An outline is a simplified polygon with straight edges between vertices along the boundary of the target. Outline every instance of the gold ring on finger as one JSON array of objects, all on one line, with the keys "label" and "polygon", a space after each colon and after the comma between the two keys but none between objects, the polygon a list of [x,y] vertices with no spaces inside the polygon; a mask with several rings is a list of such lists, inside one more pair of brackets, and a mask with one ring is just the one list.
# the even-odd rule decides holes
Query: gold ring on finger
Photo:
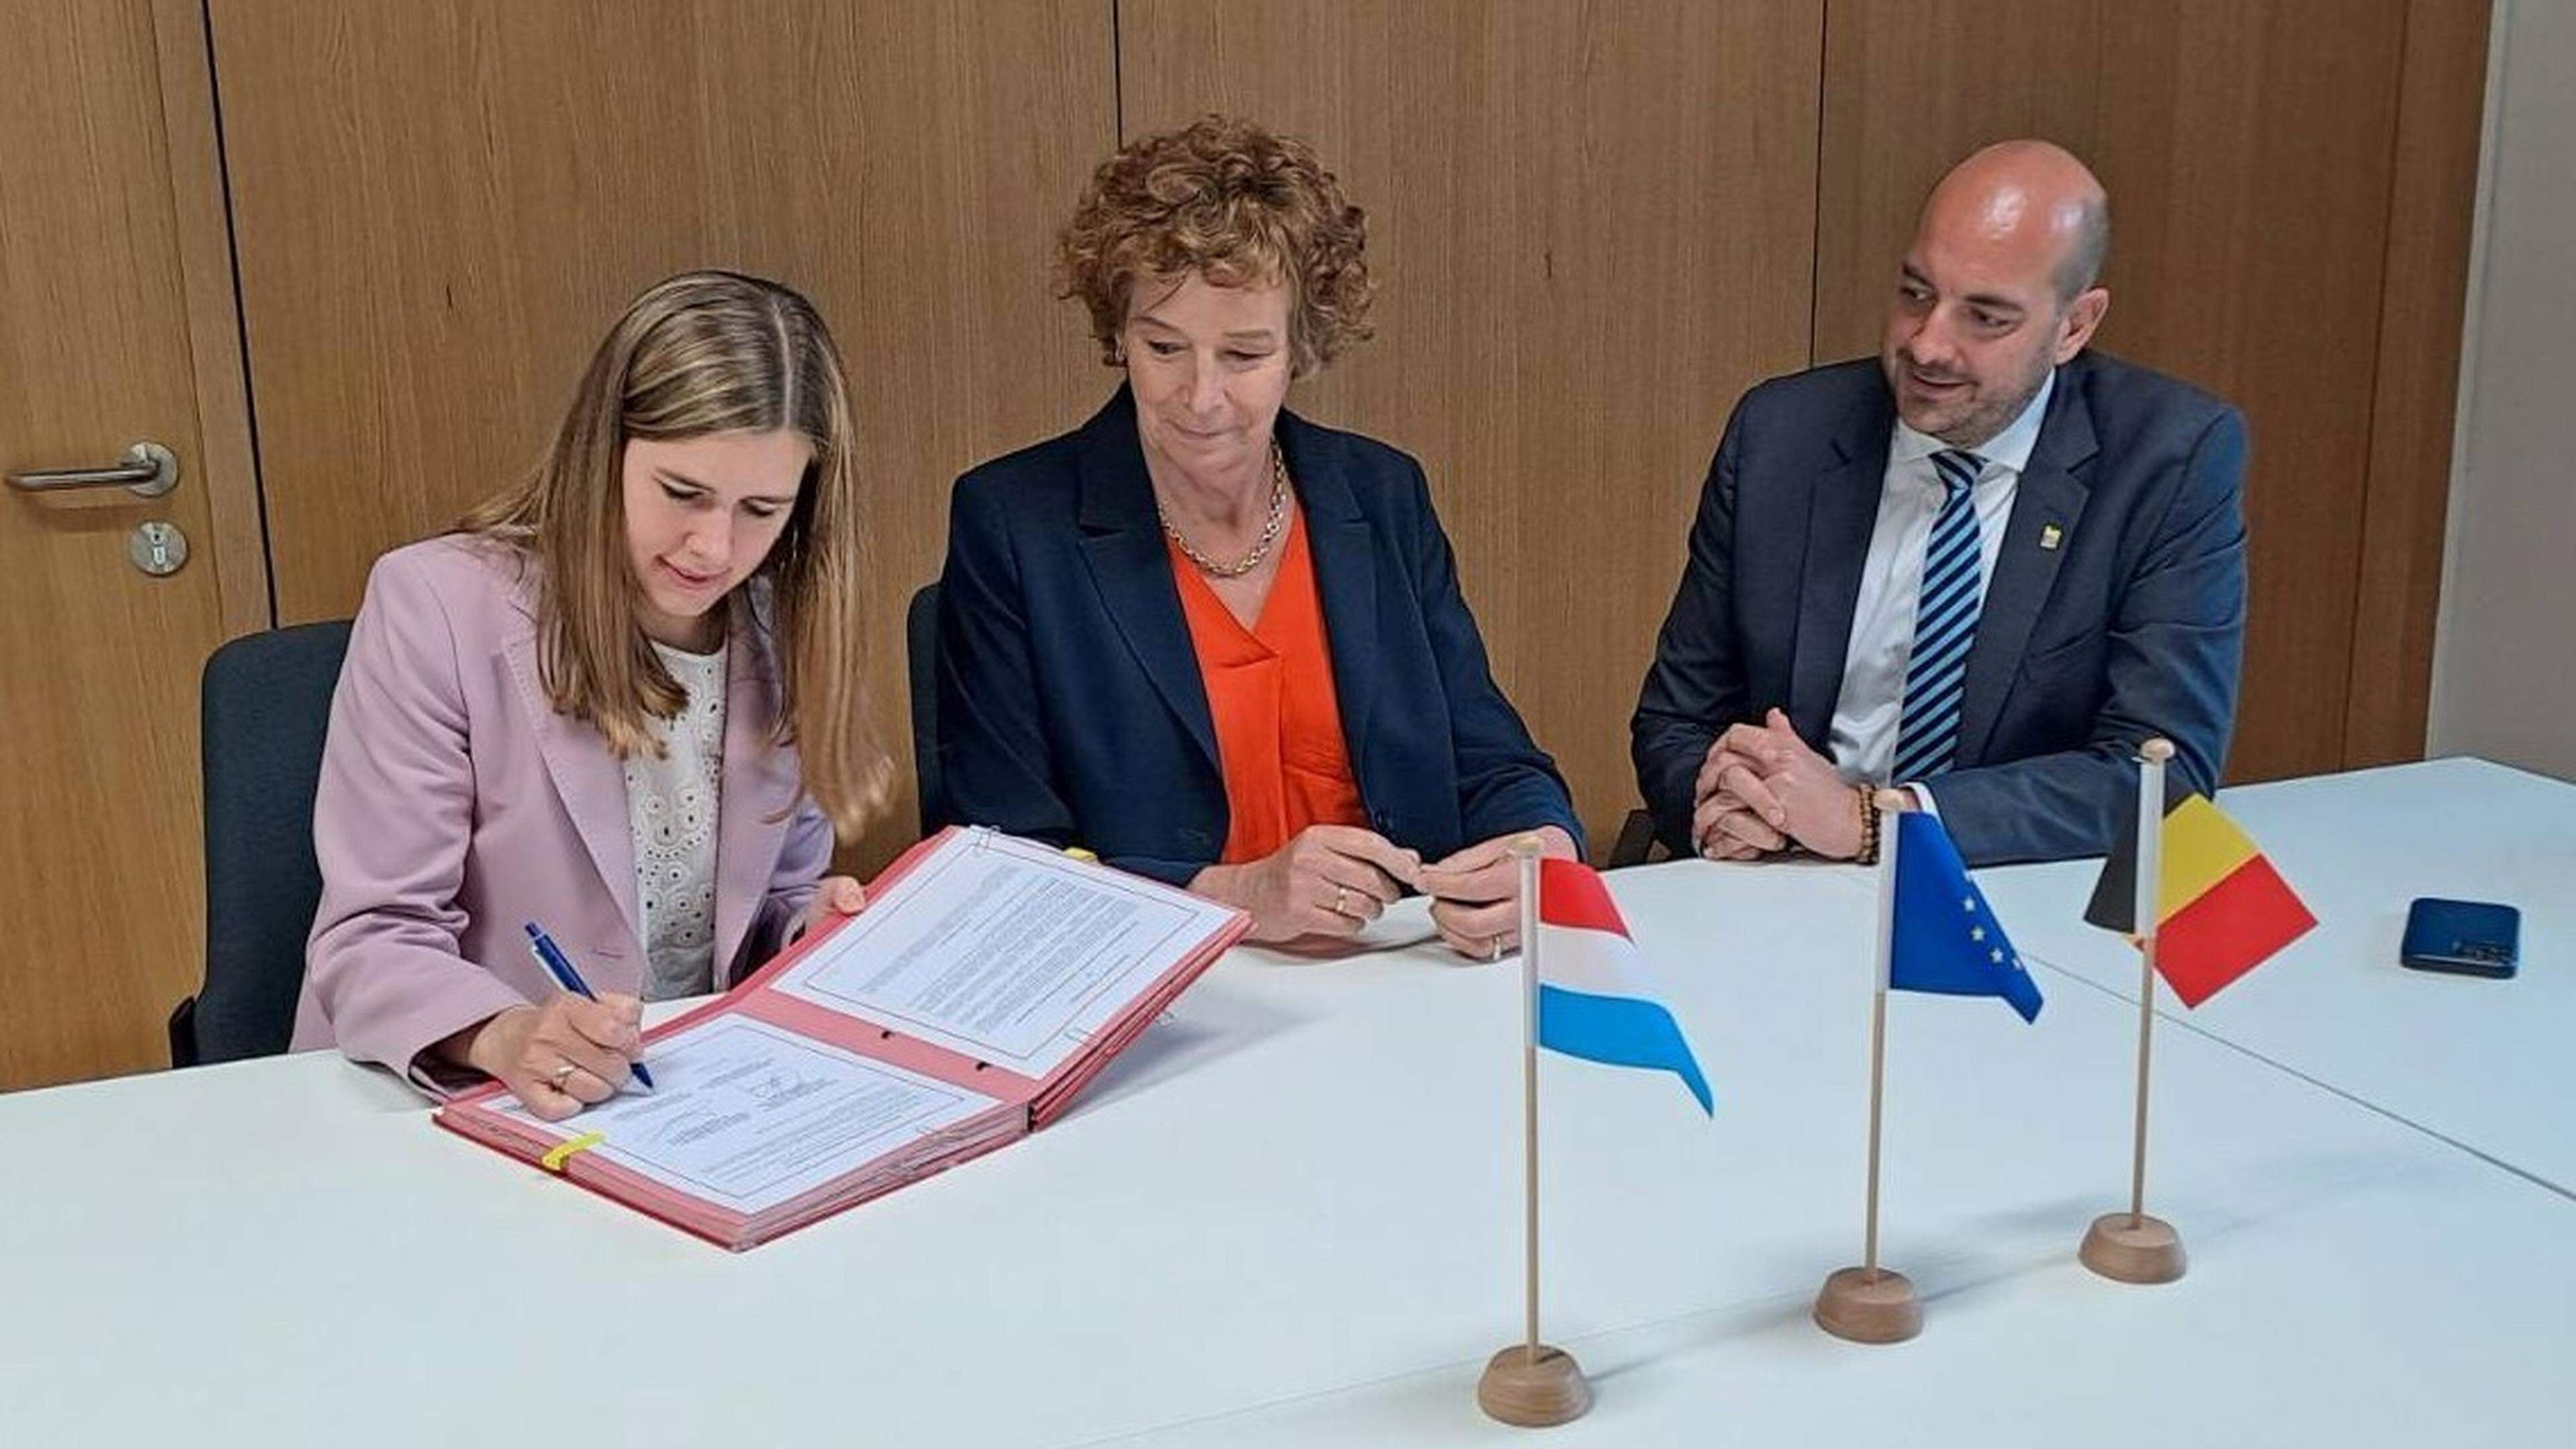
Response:
[{"label": "gold ring on finger", "polygon": [[577,1064],[565,1062],[552,1072],[547,1079],[555,1090],[562,1091],[572,1074],[578,1070]]},{"label": "gold ring on finger", "polygon": [[1337,913],[1347,915],[1351,914],[1348,909],[1349,892],[1347,886],[1336,883],[1333,910]]}]

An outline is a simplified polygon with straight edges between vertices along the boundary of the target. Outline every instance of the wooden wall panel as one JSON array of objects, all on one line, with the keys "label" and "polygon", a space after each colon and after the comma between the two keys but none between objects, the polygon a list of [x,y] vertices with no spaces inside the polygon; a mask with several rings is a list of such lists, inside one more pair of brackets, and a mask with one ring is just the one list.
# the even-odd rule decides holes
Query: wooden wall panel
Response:
[{"label": "wooden wall panel", "polygon": [[2424,754],[2434,638],[2441,583],[2470,245],[2478,178],[2489,18],[2485,0],[2408,0],[2386,258],[2383,269],[2364,527],[2352,641],[2343,766],[2356,767],[2419,759]]},{"label": "wooden wall panel", "polygon": [[[1883,301],[1922,194],[1949,162],[1983,142],[2026,133],[2059,139],[2092,162],[2111,193],[2115,239],[2106,279],[2115,297],[2101,346],[2189,379],[2237,402],[2247,413],[2254,447],[2247,484],[2253,584],[2244,690],[2229,775],[2246,780],[2342,767],[2349,712],[2422,722],[2421,661],[2412,701],[2354,692],[2353,671],[2381,328],[2408,7],[2404,0],[2285,0],[2145,6],[2102,0],[1833,0],[1827,24],[1815,339],[1819,360],[1875,350]],[[2446,419],[2457,328],[2406,342],[2430,354],[2409,396],[2431,389]],[[2429,641],[2430,599],[2410,595],[2400,609]],[[2408,286],[2440,266],[2410,264]],[[2389,628],[2385,610],[2374,609],[2365,628]]]},{"label": "wooden wall panel", "polygon": [[[2458,260],[2445,232],[2391,230],[2392,206],[2447,207],[2467,181],[2457,97],[2484,22],[2429,0],[2308,0],[2142,7],[2105,0],[1762,0],[1585,5],[1565,0],[1014,0],[982,6],[592,0],[320,9],[269,0],[211,0],[280,621],[347,613],[376,551],[433,528],[529,462],[595,336],[626,296],[665,271],[710,261],[778,274],[814,294],[852,352],[876,479],[877,714],[901,748],[900,602],[937,567],[948,478],[963,465],[1076,422],[1115,380],[1089,357],[1076,308],[1047,297],[1049,236],[1115,138],[1230,109],[1313,138],[1372,215],[1381,335],[1296,394],[1295,406],[1410,449],[1428,465],[1501,676],[1603,834],[1632,800],[1623,725],[1672,584],[1702,470],[1732,398],[1758,377],[1872,348],[1888,276],[1922,190],[1946,163],[1987,138],[2051,133],[2093,158],[2115,194],[2114,307],[2104,344],[2239,400],[2254,423],[2255,614],[2234,773],[2256,778],[2403,752],[2418,729],[2442,483],[2429,464],[2447,415]],[[859,855],[878,860],[907,832],[909,800]],[[2380,346],[2392,328],[2435,339],[2406,353]]]},{"label": "wooden wall panel", "polygon": [[1636,795],[1625,726],[1680,566],[1686,528],[1727,411],[1744,386],[1807,360],[1820,3],[1571,5],[1530,0],[1360,0],[1356,3],[1122,0],[1119,25],[1124,130],[1130,139],[1213,110],[1242,113],[1311,140],[1370,217],[1369,257],[1381,280],[1374,339],[1292,394],[1291,407],[1401,446],[1423,460],[1502,684],[1565,770],[1597,849],[1606,847]]},{"label": "wooden wall panel", "polygon": [[[1100,387],[1077,310],[1048,297],[1050,237],[1116,132],[1111,0],[1021,0],[975,5],[516,2],[317,7],[280,0],[216,0],[211,4],[280,623],[351,613],[375,553],[435,529],[534,462],[595,341],[631,295],[669,271],[718,264],[778,277],[813,296],[851,359],[871,493],[875,715],[908,765],[901,609],[912,589],[936,576],[950,479],[970,463],[1078,422]],[[873,865],[914,833],[908,796],[856,852]]]}]

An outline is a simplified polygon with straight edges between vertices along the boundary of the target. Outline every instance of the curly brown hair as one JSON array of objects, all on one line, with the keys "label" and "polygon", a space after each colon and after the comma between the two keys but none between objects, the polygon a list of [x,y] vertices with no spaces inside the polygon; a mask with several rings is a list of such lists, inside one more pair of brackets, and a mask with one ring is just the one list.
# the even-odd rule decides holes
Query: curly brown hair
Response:
[{"label": "curly brown hair", "polygon": [[1059,296],[1082,300],[1105,364],[1123,364],[1120,340],[1137,278],[1197,275],[1226,287],[1284,279],[1291,291],[1290,346],[1292,376],[1306,376],[1371,334],[1365,320],[1374,286],[1364,261],[1365,218],[1303,140],[1280,136],[1249,120],[1209,114],[1183,128],[1130,142],[1096,170],[1058,241]]}]

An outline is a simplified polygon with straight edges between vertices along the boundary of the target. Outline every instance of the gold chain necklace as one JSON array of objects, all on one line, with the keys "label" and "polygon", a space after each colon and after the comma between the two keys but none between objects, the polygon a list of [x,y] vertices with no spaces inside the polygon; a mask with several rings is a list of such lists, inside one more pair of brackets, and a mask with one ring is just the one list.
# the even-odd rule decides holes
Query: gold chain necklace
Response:
[{"label": "gold chain necklace", "polygon": [[1212,577],[1228,579],[1241,577],[1260,566],[1278,539],[1284,523],[1288,484],[1282,453],[1274,438],[1271,450],[1273,488],[1264,527],[1251,550],[1235,563],[1221,563],[1201,552],[1186,539],[1163,510],[1159,498],[1155,507],[1164,532],[1186,557],[1204,573]]}]

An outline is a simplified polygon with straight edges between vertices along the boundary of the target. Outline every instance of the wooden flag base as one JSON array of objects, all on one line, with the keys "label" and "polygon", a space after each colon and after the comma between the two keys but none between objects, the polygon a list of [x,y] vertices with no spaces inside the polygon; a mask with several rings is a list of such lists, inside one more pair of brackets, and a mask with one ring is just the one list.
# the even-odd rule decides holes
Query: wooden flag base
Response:
[{"label": "wooden flag base", "polygon": [[1900,1273],[1854,1266],[1841,1268],[1828,1276],[1812,1310],[1814,1320],[1823,1330],[1850,1341],[1873,1344],[1901,1342],[1918,1335],[1922,1323],[1921,1310],[1910,1281]]},{"label": "wooden flag base", "polygon": [[2115,1212],[2094,1219],[2078,1252],[2082,1264],[2101,1276],[2132,1284],[2157,1284],[2175,1281],[2186,1272],[2186,1254],[2172,1225],[2150,1215]]},{"label": "wooden flag base", "polygon": [[1479,1406],[1494,1419],[1521,1427],[1553,1427],[1577,1419],[1592,1405],[1591,1389],[1576,1361],[1562,1350],[1542,1343],[1533,1355],[1528,1344],[1513,1344],[1491,1357],[1479,1382],[1476,1395]]}]

